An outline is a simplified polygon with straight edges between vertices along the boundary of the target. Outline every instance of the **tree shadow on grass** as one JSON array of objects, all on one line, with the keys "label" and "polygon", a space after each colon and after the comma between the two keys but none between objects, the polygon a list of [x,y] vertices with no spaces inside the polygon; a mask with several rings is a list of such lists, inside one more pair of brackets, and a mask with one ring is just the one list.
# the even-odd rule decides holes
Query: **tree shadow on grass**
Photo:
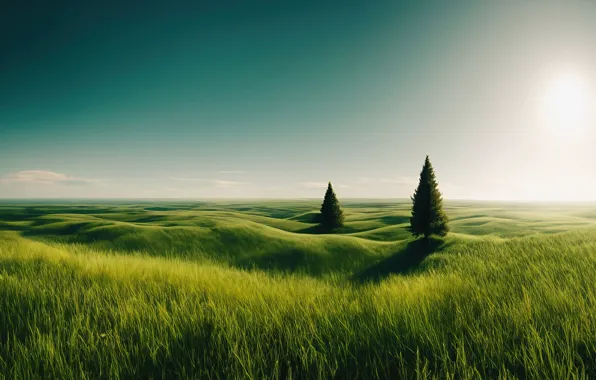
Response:
[{"label": "tree shadow on grass", "polygon": [[423,260],[431,254],[437,252],[444,250],[448,245],[444,240],[435,238],[430,238],[427,240],[423,239],[419,239],[408,243],[404,249],[384,259],[354,275],[351,279],[357,283],[362,283],[379,282],[385,278],[392,274],[405,274],[414,272],[419,267]]}]

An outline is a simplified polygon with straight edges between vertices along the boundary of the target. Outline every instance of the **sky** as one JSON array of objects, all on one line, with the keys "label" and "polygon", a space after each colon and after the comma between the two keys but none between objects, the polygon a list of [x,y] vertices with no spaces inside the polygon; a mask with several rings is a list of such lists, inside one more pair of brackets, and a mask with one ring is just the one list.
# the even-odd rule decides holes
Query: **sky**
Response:
[{"label": "sky", "polygon": [[275,1],[148,1],[66,1],[14,1],[0,12],[0,198],[322,198],[328,181],[332,182],[339,198],[406,198],[413,194],[425,156],[429,154],[445,199],[546,200],[596,200],[596,2],[592,1]]}]

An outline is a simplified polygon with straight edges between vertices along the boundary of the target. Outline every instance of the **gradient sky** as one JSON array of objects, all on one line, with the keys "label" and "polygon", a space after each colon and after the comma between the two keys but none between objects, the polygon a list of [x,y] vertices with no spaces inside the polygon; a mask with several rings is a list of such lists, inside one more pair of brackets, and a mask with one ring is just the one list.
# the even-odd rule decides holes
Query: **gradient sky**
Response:
[{"label": "gradient sky", "polygon": [[[325,183],[332,180],[339,197],[404,198],[413,192],[425,155],[429,154],[446,199],[596,200],[596,124],[594,120],[596,76],[596,1],[438,1],[434,2],[358,1],[217,1],[178,5],[175,1],[123,2],[82,1],[44,2],[24,1],[0,11],[0,197],[107,197],[194,198],[225,197],[323,197]],[[582,119],[567,116],[563,123],[553,123],[552,104],[545,101],[561,79],[572,76],[582,91]]]}]

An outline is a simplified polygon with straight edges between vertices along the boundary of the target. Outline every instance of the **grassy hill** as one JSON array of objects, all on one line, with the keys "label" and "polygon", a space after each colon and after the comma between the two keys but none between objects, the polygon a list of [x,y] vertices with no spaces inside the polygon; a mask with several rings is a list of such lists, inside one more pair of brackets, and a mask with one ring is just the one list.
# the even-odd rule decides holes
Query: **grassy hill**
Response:
[{"label": "grassy hill", "polygon": [[333,235],[318,234],[311,218],[318,204],[308,201],[287,203],[202,203],[2,204],[0,212],[0,280],[0,373],[9,378],[314,378],[446,378],[566,378],[595,376],[596,351],[596,213],[583,205],[522,205],[449,203],[447,210],[454,232],[444,239],[435,239],[428,245],[411,239],[405,231],[409,204],[399,202],[382,204],[346,202],[347,227]]}]

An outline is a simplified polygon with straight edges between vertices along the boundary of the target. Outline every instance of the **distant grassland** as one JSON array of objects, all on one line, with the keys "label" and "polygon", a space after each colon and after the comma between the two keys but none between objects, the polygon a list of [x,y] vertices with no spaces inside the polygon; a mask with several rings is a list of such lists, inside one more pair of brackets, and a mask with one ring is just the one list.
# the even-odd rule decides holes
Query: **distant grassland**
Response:
[{"label": "distant grassland", "polygon": [[453,235],[432,241],[430,246],[411,240],[406,231],[409,202],[346,202],[346,228],[333,235],[319,234],[312,218],[318,207],[317,201],[253,203],[132,202],[84,204],[4,203],[0,205],[0,262],[0,376],[11,379],[188,378],[584,378],[596,376],[596,206],[447,202]]}]

